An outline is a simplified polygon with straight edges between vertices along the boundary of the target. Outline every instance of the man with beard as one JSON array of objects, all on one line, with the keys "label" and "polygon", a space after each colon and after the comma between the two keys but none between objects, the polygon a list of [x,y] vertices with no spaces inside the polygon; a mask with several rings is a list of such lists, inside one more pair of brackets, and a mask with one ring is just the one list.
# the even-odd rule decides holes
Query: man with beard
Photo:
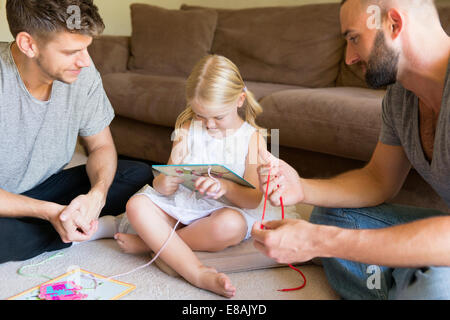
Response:
[{"label": "man with beard", "polygon": [[[255,223],[252,234],[257,248],[270,257],[282,263],[302,262],[320,256],[330,285],[345,299],[450,299],[450,215],[440,211],[383,203],[398,194],[412,166],[430,184],[450,207],[450,39],[441,26],[437,11],[432,0],[343,0],[340,13],[342,32],[347,41],[346,62],[350,64],[360,64],[365,73],[367,83],[374,88],[389,86],[382,105],[382,126],[378,144],[369,163],[363,168],[345,173],[331,179],[302,179],[293,168],[269,154],[264,155],[267,164],[259,168],[261,189],[266,190],[269,169],[272,177],[268,187],[269,198],[272,204],[279,205],[281,195],[285,205],[303,203],[315,205],[310,222],[298,220],[264,222],[265,230]],[[381,16],[379,28],[371,28],[373,8],[378,8]]]},{"label": "man with beard", "polygon": [[[103,227],[98,227],[98,216],[104,213],[115,215],[124,212],[127,199],[144,185],[151,182],[152,175],[149,165],[132,161],[117,161],[117,155],[109,128],[114,112],[102,86],[101,77],[93,65],[87,50],[94,36],[100,34],[105,27],[93,0],[7,0],[6,9],[9,26],[15,42],[0,45],[0,263],[28,259],[44,252],[65,248],[76,242],[89,240],[96,231],[101,232]],[[78,136],[88,152],[87,165],[64,170],[74,152]],[[113,223],[104,228],[115,228]]]}]

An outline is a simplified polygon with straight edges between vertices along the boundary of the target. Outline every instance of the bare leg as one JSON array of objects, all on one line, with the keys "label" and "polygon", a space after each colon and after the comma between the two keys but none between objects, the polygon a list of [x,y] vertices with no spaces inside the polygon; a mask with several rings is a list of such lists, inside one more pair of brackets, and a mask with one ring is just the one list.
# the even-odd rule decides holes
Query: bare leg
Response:
[{"label": "bare leg", "polygon": [[130,254],[139,254],[148,253],[152,251],[139,236],[135,234],[117,233],[114,237],[114,238],[119,246],[123,252]]},{"label": "bare leg", "polygon": [[[134,254],[148,253],[152,251],[146,243],[142,239],[140,236],[135,234],[117,233],[114,237],[116,241],[119,246],[125,253]],[[144,203],[145,209],[147,211],[152,211],[157,214],[158,214],[160,218],[167,222],[167,223],[172,229],[177,221],[168,215],[151,201],[151,200],[144,196],[134,196]]]},{"label": "bare leg", "polygon": [[[185,242],[175,233],[165,249],[161,253],[159,257],[190,283],[196,286],[227,297],[232,297],[235,293],[235,289],[231,284],[230,280],[224,273],[218,273],[215,269],[207,267],[203,265]],[[168,237],[173,227],[173,219],[168,221],[166,217],[161,217],[160,213],[153,208],[157,207],[145,196],[137,196],[130,199],[127,205],[127,212],[128,218],[133,227],[142,239],[154,252],[158,252]]]},{"label": "bare leg", "polygon": [[[181,239],[194,251],[206,251],[215,252],[220,251],[228,247],[239,244],[245,237],[247,230],[246,221],[238,211],[229,208],[225,208],[216,211],[206,218],[200,219],[188,226],[180,228],[177,232]],[[138,235],[126,234],[116,234],[115,239],[124,252],[137,254],[150,252],[151,250],[143,240]],[[150,201],[154,208],[162,217],[167,218],[168,223],[173,226],[176,221],[155,205]],[[167,272],[173,275],[173,273]]]},{"label": "bare leg", "polygon": [[[208,217],[201,219],[186,227],[179,229],[178,234],[183,241],[194,251],[205,251],[216,252],[239,243],[243,240],[247,232],[247,224],[241,213],[232,209],[225,208],[215,212]],[[158,259],[155,262],[162,271],[174,277],[180,276],[162,260]]]},{"label": "bare leg", "polygon": [[181,239],[194,251],[208,251],[213,252],[220,251],[228,247],[239,244],[244,239],[247,232],[247,224],[245,219],[240,212],[230,208],[223,208],[214,212],[209,216],[199,220],[181,229],[177,232]]}]

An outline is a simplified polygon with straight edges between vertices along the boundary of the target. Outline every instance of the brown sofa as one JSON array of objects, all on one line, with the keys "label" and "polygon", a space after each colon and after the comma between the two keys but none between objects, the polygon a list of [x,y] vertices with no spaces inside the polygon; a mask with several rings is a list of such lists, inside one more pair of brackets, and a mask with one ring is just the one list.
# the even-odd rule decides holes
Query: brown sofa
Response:
[{"label": "brown sofa", "polygon": [[[103,36],[95,40],[90,48],[91,56],[102,76],[105,89],[116,112],[116,117],[111,126],[118,152],[122,155],[162,163],[167,161],[171,148],[170,138],[177,115],[185,108],[184,83],[196,61],[210,52],[229,57],[239,67],[248,87],[259,100],[264,110],[257,123],[267,129],[280,129],[280,157],[291,164],[305,177],[328,177],[347,170],[363,166],[370,158],[378,139],[380,124],[381,102],[385,91],[367,89],[359,69],[344,64],[345,42],[340,33],[339,3],[285,7],[261,8],[233,10],[200,8],[183,5],[179,10],[169,10],[147,5],[131,4],[132,36]],[[447,206],[413,169],[402,190],[393,202],[448,210]],[[450,6],[439,6],[443,27],[450,33]]]}]

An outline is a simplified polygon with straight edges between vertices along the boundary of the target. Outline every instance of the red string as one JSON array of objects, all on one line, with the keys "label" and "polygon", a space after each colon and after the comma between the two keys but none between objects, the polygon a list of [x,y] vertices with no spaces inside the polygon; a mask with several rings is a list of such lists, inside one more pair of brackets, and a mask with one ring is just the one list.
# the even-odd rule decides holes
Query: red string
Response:
[{"label": "red string", "polygon": [[[300,290],[301,289],[306,286],[306,278],[302,272],[298,269],[289,264],[290,268],[296,271],[301,275],[303,279],[303,283],[301,286],[294,288],[285,289],[281,289],[277,290],[283,292]],[[262,217],[262,221],[264,221],[265,214],[266,208],[266,204],[268,196],[268,191],[270,179],[270,170],[269,170],[267,183],[265,195],[264,205]],[[282,214],[282,218],[284,221],[285,215],[284,206],[282,197],[280,197],[280,202]],[[261,223],[261,229],[264,229],[264,227]],[[279,187],[279,185],[276,186]]]},{"label": "red string", "polygon": [[[269,169],[268,178],[267,184],[266,188],[264,204],[262,217],[262,221],[264,221],[265,213],[266,209],[266,205],[268,196],[268,192],[270,177],[270,171]],[[264,229],[264,227],[261,223],[261,229]],[[283,211],[285,210],[283,209],[282,209]]]}]

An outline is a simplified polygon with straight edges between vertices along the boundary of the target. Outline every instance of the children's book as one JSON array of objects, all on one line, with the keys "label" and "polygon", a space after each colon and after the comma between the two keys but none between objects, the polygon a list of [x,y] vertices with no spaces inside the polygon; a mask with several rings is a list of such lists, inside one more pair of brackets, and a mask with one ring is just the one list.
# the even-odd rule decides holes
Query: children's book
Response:
[{"label": "children's book", "polygon": [[23,292],[7,299],[9,300],[115,300],[120,298],[127,294],[136,288],[134,285],[107,278],[82,269],[75,269],[60,276]]},{"label": "children's book", "polygon": [[224,165],[210,164],[212,165],[204,164],[192,164],[186,165],[153,165],[152,168],[163,174],[170,176],[174,176],[182,178],[186,181],[182,184],[191,190],[195,190],[194,184],[196,180],[200,177],[208,177],[210,172],[212,177],[219,178],[227,179],[244,186],[249,187],[255,189],[253,185],[240,176],[235,173]]}]

